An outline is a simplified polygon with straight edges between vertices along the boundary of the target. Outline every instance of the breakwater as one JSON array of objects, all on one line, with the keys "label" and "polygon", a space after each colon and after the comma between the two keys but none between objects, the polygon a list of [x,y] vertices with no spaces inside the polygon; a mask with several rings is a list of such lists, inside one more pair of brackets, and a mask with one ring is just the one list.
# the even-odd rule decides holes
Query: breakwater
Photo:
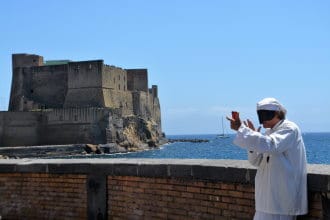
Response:
[{"label": "breakwater", "polygon": [[198,143],[209,142],[209,140],[207,139],[195,139],[197,138],[189,139],[185,139],[181,138],[179,139],[168,139],[168,140],[169,143],[182,142]]}]

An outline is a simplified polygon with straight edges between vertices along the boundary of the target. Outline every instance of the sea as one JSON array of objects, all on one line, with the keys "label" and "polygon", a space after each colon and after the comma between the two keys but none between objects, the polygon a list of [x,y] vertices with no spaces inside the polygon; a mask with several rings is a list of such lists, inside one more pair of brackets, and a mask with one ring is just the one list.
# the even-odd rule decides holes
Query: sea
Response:
[{"label": "sea", "polygon": [[[163,145],[160,148],[139,152],[112,154],[94,155],[91,157],[110,158],[157,158],[196,159],[224,159],[247,160],[247,151],[233,144],[234,134],[229,134],[227,138],[220,138],[215,134],[203,135],[168,135],[167,138],[172,139],[188,139],[192,140],[197,139],[208,140],[208,142],[201,142],[197,143],[187,142],[176,142]],[[328,133],[303,133],[303,137],[306,149],[307,159],[308,163],[313,164],[330,164],[330,132]]]}]

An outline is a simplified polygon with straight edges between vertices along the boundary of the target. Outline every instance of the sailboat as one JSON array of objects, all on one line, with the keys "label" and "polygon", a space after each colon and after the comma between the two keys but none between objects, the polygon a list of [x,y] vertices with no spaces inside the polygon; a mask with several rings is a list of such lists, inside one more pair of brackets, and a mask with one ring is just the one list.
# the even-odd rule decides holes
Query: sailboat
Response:
[{"label": "sailboat", "polygon": [[222,130],[222,134],[218,134],[217,137],[220,138],[228,138],[230,137],[226,134],[225,134],[224,130],[223,117],[221,118],[222,120],[221,119]]}]

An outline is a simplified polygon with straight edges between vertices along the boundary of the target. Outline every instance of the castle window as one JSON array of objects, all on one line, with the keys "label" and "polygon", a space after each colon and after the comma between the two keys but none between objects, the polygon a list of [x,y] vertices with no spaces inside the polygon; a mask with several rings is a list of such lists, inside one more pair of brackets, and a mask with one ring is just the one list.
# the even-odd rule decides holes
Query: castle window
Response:
[{"label": "castle window", "polygon": [[35,92],[34,91],[32,88],[30,91],[31,94]]},{"label": "castle window", "polygon": [[119,83],[118,88],[120,91],[120,85]]},{"label": "castle window", "polygon": [[80,67],[81,66],[77,65],[74,70],[76,71],[74,72],[79,72]]}]

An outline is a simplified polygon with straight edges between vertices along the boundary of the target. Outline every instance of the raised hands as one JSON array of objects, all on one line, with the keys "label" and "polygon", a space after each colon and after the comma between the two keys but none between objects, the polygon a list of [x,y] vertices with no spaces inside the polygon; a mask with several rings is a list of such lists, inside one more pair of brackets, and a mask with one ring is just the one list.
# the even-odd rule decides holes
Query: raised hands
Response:
[{"label": "raised hands", "polygon": [[258,129],[255,129],[254,125],[251,120],[247,119],[246,121],[243,121],[244,125],[248,127],[254,131],[260,132],[261,128],[261,126],[258,127]]},{"label": "raised hands", "polygon": [[[233,113],[231,118],[227,116],[226,118],[230,121],[230,125],[231,129],[232,129],[236,131],[238,130],[242,123],[239,117],[239,115],[236,111],[235,118]],[[254,131],[260,132],[261,128],[261,126],[258,127],[258,129],[255,129],[254,125],[251,120],[247,119],[246,121],[243,121],[244,125]]]}]

